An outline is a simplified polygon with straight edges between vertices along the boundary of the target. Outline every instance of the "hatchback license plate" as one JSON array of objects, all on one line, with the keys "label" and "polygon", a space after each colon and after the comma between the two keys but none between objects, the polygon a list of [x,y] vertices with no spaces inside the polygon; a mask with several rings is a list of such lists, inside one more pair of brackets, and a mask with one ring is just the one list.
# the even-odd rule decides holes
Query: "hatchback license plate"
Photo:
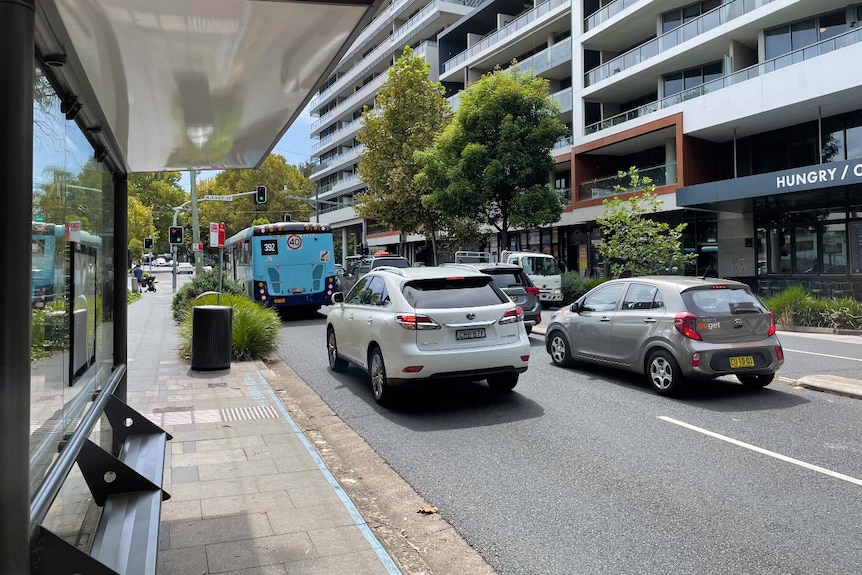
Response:
[{"label": "hatchback license plate", "polygon": [[486,338],[486,333],[485,328],[479,328],[475,329],[456,330],[456,340],[464,340]]},{"label": "hatchback license plate", "polygon": [[729,357],[730,368],[735,368],[754,367],[755,365],[753,356],[739,356],[735,357]]}]

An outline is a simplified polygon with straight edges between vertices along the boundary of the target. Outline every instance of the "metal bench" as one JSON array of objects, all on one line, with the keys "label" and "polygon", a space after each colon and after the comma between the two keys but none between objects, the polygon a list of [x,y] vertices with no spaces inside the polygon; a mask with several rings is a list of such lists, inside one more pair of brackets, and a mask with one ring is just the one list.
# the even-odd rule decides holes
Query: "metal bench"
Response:
[{"label": "metal bench", "polygon": [[[64,447],[58,465],[62,468],[63,455],[71,450],[95,501],[102,509],[89,554],[74,546],[39,525],[56,493],[40,495],[31,509],[31,523],[37,522],[31,542],[32,574],[57,575],[83,573],[98,575],[152,575],[156,574],[161,502],[171,497],[162,488],[166,445],[171,436],[110,393],[102,389],[88,415]],[[109,452],[87,439],[96,420],[103,411],[111,425],[113,449]]]}]

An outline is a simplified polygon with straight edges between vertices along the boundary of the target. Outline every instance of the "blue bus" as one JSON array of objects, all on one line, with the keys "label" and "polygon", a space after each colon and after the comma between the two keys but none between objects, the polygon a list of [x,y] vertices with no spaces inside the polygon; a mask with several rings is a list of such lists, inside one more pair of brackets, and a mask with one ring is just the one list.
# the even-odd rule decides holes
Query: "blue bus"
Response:
[{"label": "blue bus", "polygon": [[228,238],[225,242],[230,264],[230,277],[244,286],[249,296],[259,303],[282,312],[290,308],[308,308],[317,309],[331,302],[331,296],[336,290],[336,271],[333,258],[334,252],[332,231],[329,226],[305,222],[280,222],[249,227]]}]

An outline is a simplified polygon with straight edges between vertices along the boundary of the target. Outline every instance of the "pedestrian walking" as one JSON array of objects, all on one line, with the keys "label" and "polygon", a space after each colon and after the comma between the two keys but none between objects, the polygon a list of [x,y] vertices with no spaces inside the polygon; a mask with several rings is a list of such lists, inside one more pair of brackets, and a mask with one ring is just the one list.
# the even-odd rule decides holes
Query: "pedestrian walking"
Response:
[{"label": "pedestrian walking", "polygon": [[138,287],[138,292],[141,293],[143,292],[144,281],[143,278],[143,269],[139,263],[135,265],[133,270],[133,274],[137,281]]}]

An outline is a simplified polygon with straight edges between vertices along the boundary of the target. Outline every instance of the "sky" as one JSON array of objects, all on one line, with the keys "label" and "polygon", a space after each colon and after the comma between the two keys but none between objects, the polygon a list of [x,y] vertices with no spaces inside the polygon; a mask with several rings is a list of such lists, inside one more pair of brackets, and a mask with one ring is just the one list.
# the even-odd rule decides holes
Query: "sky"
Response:
[{"label": "sky", "polygon": [[[318,119],[310,115],[308,107],[297,118],[282,138],[273,149],[273,153],[281,154],[289,164],[298,165],[310,159],[313,142],[309,135],[312,123]],[[188,193],[190,190],[190,180],[188,171],[183,171],[181,177],[180,184]],[[211,178],[218,174],[217,170],[201,171],[197,178],[198,181]]]}]

